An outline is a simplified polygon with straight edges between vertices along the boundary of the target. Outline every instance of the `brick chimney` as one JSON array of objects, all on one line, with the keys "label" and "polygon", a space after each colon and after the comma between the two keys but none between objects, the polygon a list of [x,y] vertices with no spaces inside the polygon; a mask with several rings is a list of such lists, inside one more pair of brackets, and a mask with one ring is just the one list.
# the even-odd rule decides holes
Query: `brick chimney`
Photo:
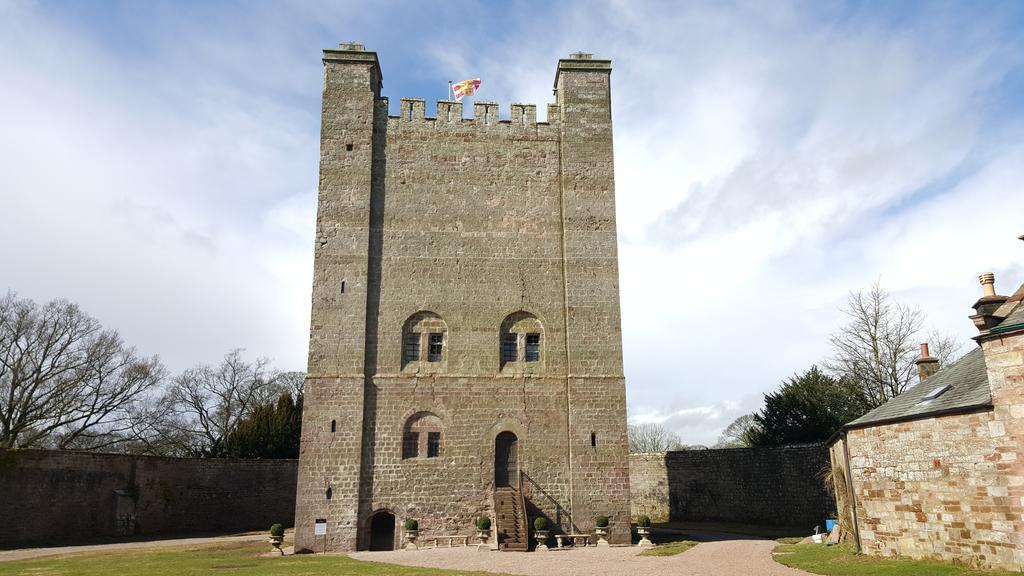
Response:
[{"label": "brick chimney", "polygon": [[976,314],[969,317],[981,333],[985,333],[990,329],[1002,321],[1003,317],[994,314],[1009,297],[997,295],[994,286],[994,274],[990,272],[979,275],[979,281],[983,289],[983,296],[972,306],[975,310]]},{"label": "brick chimney", "polygon": [[924,381],[936,373],[940,368],[938,359],[930,356],[928,343],[922,343],[920,346],[920,356],[915,362],[918,369],[920,381]]}]

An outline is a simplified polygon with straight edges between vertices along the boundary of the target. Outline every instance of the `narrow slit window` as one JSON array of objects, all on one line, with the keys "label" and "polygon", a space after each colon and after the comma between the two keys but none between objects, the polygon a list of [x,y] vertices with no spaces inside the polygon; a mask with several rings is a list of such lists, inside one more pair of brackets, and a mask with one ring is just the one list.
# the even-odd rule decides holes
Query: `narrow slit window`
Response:
[{"label": "narrow slit window", "polygon": [[522,110],[521,108],[521,123],[524,127],[526,124],[526,112],[524,107]]},{"label": "narrow slit window", "polygon": [[451,105],[449,104],[446,111],[447,113],[447,121],[450,122],[452,121],[452,112]]},{"label": "narrow slit window", "polygon": [[326,500],[331,500],[333,495],[333,492],[332,487],[328,487],[325,494]]},{"label": "narrow slit window", "polygon": [[346,150],[350,152],[353,151],[354,145],[351,143],[347,144],[346,145]]},{"label": "narrow slit window", "polygon": [[591,445],[592,447],[596,447],[597,443],[597,437],[595,432],[592,432],[590,436]]},{"label": "narrow slit window", "polygon": [[485,107],[484,114],[484,123],[485,125],[489,124],[489,108]]},{"label": "narrow slit window", "polygon": [[514,333],[508,333],[503,335],[502,344],[502,362],[515,362],[518,358],[518,334]]},{"label": "narrow slit window", "polygon": [[340,287],[340,291],[343,295],[345,293],[346,287],[346,281],[343,280],[341,283]]},{"label": "narrow slit window", "polygon": [[411,332],[406,335],[404,346],[404,358],[406,362],[418,361],[420,356],[420,333]]},{"label": "narrow slit window", "polygon": [[333,433],[337,432],[336,431],[336,420],[332,420],[331,423],[330,431]]},{"label": "narrow slit window", "polygon": [[427,452],[426,456],[429,458],[435,458],[439,456],[440,452],[440,440],[441,436],[440,432],[428,432],[427,437]]},{"label": "narrow slit window", "polygon": [[413,120],[413,108],[411,103],[410,102],[408,109],[408,120],[411,121]]},{"label": "narrow slit window", "polygon": [[429,333],[428,350],[428,362],[440,362],[443,357],[443,333]]},{"label": "narrow slit window", "polygon": [[535,362],[540,360],[540,341],[541,335],[538,333],[529,333],[526,335],[525,350],[525,362]]}]

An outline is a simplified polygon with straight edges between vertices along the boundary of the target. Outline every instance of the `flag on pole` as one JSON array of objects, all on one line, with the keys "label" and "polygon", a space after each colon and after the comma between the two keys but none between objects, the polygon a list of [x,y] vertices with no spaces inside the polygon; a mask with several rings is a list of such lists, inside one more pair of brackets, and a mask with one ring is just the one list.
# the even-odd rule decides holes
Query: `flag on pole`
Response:
[{"label": "flag on pole", "polygon": [[464,80],[464,81],[454,84],[453,89],[456,101],[460,101],[465,96],[474,94],[479,89],[482,81],[478,78],[476,79]]}]

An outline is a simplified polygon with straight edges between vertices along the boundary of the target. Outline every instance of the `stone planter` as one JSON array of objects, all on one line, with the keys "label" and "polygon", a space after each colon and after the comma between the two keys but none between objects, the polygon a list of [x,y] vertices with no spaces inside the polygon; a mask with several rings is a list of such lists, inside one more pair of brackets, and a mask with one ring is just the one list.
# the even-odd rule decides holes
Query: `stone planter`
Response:
[{"label": "stone planter", "polygon": [[272,548],[283,556],[285,554],[281,548],[284,537],[282,536],[275,536],[271,535],[268,542],[272,545]]},{"label": "stone planter", "polygon": [[596,527],[595,532],[598,538],[596,545],[606,547],[610,545],[607,540],[607,536],[609,532],[609,527]]},{"label": "stone planter", "polygon": [[418,550],[418,545],[417,547],[416,541],[418,537],[418,530],[406,530],[405,535],[406,543],[404,549],[407,550]]},{"label": "stone planter", "polygon": [[546,544],[549,536],[549,530],[534,530],[534,537],[536,542],[536,546],[535,551],[539,552],[542,551],[548,551],[548,548]]},{"label": "stone planter", "polygon": [[639,540],[638,546],[642,548],[648,548],[654,546],[648,537],[650,533],[650,527],[641,527],[637,526],[637,532],[640,537],[640,542]]}]

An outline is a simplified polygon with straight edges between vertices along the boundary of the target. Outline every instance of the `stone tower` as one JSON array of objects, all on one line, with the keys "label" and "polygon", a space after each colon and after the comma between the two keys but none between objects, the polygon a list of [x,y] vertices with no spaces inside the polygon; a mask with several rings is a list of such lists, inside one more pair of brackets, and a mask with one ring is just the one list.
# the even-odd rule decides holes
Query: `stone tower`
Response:
[{"label": "stone tower", "polygon": [[[625,389],[622,366],[610,99],[610,62],[579,53],[558,62],[554,85],[557,102],[548,105],[547,122],[537,122],[535,105],[511,104],[510,120],[500,119],[497,103],[475,102],[472,119],[464,118],[461,102],[438,101],[436,118],[426,117],[424,100],[402,98],[398,116],[389,116],[377,55],[354,43],[325,51],[319,189],[310,343],[296,509],[296,549],[322,550],[388,549],[400,546],[402,521],[417,518],[422,536],[474,533],[473,520],[488,515],[501,548],[516,549],[526,545],[526,522],[543,514],[558,532],[592,531],[598,515],[611,518],[611,542],[629,541],[629,503]],[[315,535],[316,520],[326,527],[326,535]]]}]

